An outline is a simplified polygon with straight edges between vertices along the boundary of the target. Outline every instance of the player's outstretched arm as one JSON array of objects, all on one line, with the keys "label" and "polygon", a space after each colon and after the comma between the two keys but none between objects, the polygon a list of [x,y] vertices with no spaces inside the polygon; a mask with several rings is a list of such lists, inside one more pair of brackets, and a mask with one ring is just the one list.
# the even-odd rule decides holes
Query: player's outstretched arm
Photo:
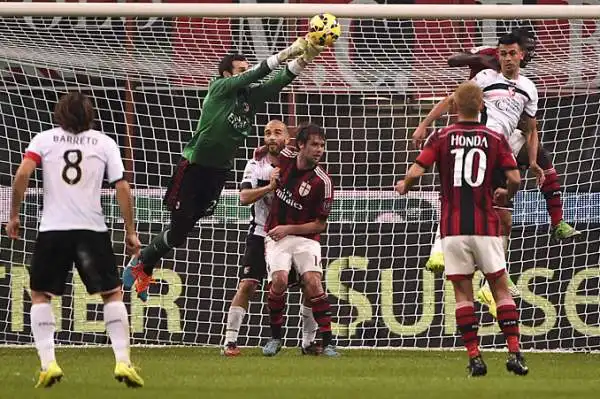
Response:
[{"label": "player's outstretched arm", "polygon": [[129,184],[126,180],[120,180],[115,184],[116,194],[116,198],[120,208],[124,221],[126,236],[126,244],[127,252],[132,255],[136,255],[141,247],[141,245],[135,229],[133,205],[133,200]]},{"label": "player's outstretched arm", "polygon": [[409,169],[404,179],[397,182],[395,190],[401,195],[404,195],[408,193],[412,187],[416,184],[420,177],[423,176],[426,170],[424,167],[414,162]]},{"label": "player's outstretched arm", "polygon": [[211,85],[212,93],[217,95],[222,94],[227,94],[248,86],[259,81],[284,62],[301,54],[305,51],[307,43],[304,38],[298,38],[294,43],[282,51],[267,58],[254,67],[242,73],[232,76],[216,79]]},{"label": "player's outstretched arm", "polygon": [[447,59],[448,66],[453,67],[466,67],[481,69],[492,69],[497,70],[499,66],[497,59],[493,56],[484,54],[461,52],[454,55]]},{"label": "player's outstretched arm", "polygon": [[449,111],[452,98],[452,94],[436,104],[428,114],[425,119],[421,122],[415,131],[412,136],[412,142],[415,148],[420,148],[423,142],[427,137],[427,129],[434,121],[438,119],[443,115]]},{"label": "player's outstretched arm", "polygon": [[18,239],[20,226],[19,213],[25,192],[28,186],[30,178],[37,165],[35,161],[29,158],[24,158],[16,172],[12,187],[12,195],[9,220],[6,227],[7,235],[12,239]]}]

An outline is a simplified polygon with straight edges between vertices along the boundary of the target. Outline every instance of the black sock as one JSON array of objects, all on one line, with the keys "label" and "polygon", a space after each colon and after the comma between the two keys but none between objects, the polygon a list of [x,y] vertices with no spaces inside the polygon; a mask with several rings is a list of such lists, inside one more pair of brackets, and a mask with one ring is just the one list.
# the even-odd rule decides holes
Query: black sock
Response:
[{"label": "black sock", "polygon": [[167,239],[168,237],[169,229],[166,229],[153,238],[150,244],[141,251],[140,260],[142,262],[144,271],[147,275],[151,275],[153,271],[155,264],[165,255],[173,248],[170,246]]}]

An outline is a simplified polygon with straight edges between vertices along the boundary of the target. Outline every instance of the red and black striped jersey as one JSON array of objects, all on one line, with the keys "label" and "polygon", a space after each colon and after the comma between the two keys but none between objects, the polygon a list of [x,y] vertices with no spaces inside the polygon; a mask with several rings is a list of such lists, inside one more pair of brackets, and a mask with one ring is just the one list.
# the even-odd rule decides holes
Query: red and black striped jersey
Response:
[{"label": "red and black striped jersey", "polygon": [[441,184],[441,217],[440,226],[441,236],[471,235],[500,236],[500,220],[493,206],[493,172],[499,169],[508,170],[517,168],[516,161],[507,141],[504,136],[487,128],[478,122],[459,122],[439,130],[431,135],[415,162],[425,168],[430,168],[436,161]]},{"label": "red and black striped jersey", "polygon": [[[328,218],[333,200],[333,185],[331,179],[321,166],[305,170],[298,170],[297,165],[297,159],[298,153],[285,148],[279,155],[280,178],[270,210],[266,225],[267,232],[279,225],[298,225],[312,222],[318,219],[324,220]],[[320,241],[320,234],[312,234],[304,237]]]}]

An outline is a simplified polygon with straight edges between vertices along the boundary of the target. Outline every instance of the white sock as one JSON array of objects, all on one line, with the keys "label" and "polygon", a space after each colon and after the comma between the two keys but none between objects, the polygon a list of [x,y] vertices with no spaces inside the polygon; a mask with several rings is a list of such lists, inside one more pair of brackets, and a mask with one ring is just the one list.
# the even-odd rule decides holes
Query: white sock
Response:
[{"label": "white sock", "polygon": [[54,335],[56,328],[55,319],[53,314],[51,305],[48,303],[42,303],[40,304],[33,304],[31,307],[30,314],[31,328],[36,348],[41,362],[41,366],[43,370],[47,369],[48,365],[55,360],[54,339]]},{"label": "white sock", "polygon": [[441,241],[440,225],[438,224],[437,230],[436,231],[433,245],[430,254],[430,256],[436,253],[440,253],[443,252]]},{"label": "white sock", "polygon": [[111,345],[114,353],[116,362],[125,362],[126,364],[130,364],[129,348],[130,340],[130,334],[128,316],[126,308],[122,301],[115,301],[104,304],[104,319],[107,331],[111,341]]},{"label": "white sock", "polygon": [[224,345],[226,345],[231,342],[237,343],[238,334],[243,320],[247,310],[242,307],[238,306],[230,306],[229,313],[228,311],[227,326]]},{"label": "white sock", "polygon": [[315,340],[317,329],[318,331],[318,325],[313,316],[312,308],[302,305],[301,309],[302,321],[302,346],[307,347]]}]

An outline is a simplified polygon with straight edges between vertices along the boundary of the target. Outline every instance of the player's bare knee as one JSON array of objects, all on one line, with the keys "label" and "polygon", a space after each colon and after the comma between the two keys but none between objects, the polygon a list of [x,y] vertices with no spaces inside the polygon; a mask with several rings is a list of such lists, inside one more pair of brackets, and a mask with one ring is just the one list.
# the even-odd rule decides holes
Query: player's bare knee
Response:
[{"label": "player's bare knee", "polygon": [[306,272],[302,275],[302,279],[304,283],[304,289],[305,295],[309,298],[317,296],[323,293],[323,289],[321,279],[321,274],[317,272]]},{"label": "player's bare knee", "polygon": [[31,298],[32,304],[37,304],[50,303],[51,299],[51,296],[46,293],[38,291],[31,290]]},{"label": "player's bare knee", "polygon": [[254,295],[255,292],[258,284],[256,281],[252,280],[242,280],[239,285],[237,295],[235,296],[239,295],[246,299],[247,300]]},{"label": "player's bare knee", "polygon": [[274,292],[278,292],[278,293],[286,291],[288,283],[288,273],[284,271],[277,271],[272,274],[271,288]]},{"label": "player's bare knee", "polygon": [[468,278],[461,279],[451,280],[454,288],[455,298],[456,302],[473,302],[474,298],[472,284],[472,280]]}]

